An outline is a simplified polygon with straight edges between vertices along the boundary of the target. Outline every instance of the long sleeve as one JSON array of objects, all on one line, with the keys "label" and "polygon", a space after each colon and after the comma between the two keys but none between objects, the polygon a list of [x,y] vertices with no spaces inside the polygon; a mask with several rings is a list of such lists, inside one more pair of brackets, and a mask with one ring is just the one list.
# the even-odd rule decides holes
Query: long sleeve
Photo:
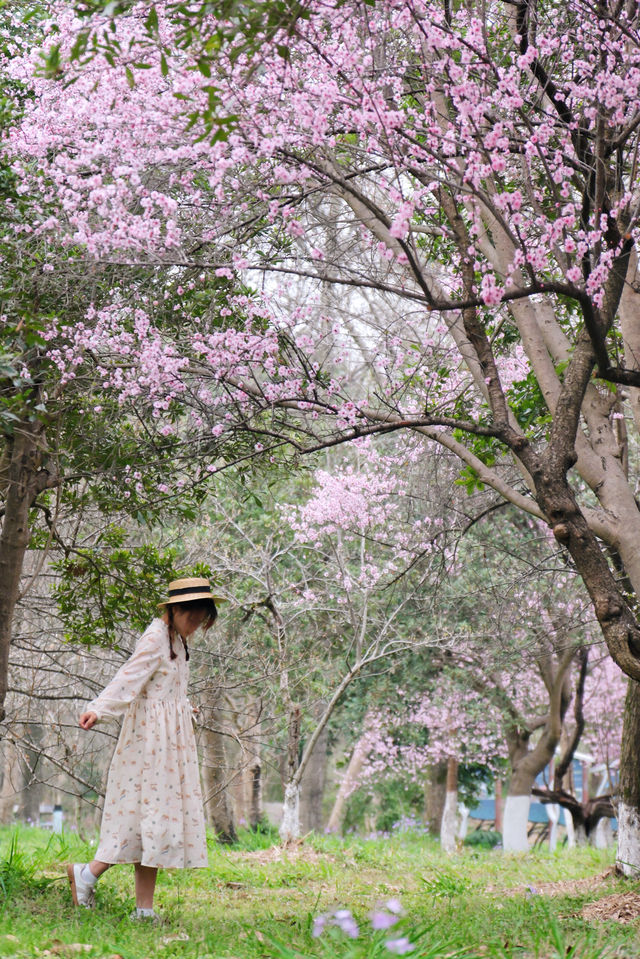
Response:
[{"label": "long sleeve", "polygon": [[132,655],[119,670],[103,691],[85,709],[96,713],[98,720],[119,717],[140,694],[149,680],[159,667],[163,658],[162,637],[158,629],[152,624],[139,639]]}]

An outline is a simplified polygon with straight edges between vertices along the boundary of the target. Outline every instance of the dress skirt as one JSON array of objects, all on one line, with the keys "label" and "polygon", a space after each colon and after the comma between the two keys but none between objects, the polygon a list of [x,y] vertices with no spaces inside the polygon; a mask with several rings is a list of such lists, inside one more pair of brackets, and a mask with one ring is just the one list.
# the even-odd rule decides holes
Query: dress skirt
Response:
[{"label": "dress skirt", "polygon": [[124,715],[122,727],[109,770],[99,844],[94,858],[107,863],[140,863],[145,866],[169,868],[204,867],[208,865],[203,805],[193,724],[193,710],[187,698],[188,667],[182,643],[178,643],[172,660],[167,626],[156,618],[140,639],[133,654],[101,694],[86,708],[96,713],[99,721]]}]

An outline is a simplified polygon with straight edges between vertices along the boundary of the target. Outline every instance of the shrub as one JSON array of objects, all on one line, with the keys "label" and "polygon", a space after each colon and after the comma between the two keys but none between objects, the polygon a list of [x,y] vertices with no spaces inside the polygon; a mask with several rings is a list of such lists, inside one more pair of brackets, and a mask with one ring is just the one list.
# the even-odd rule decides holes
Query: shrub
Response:
[{"label": "shrub", "polygon": [[501,834],[493,830],[475,830],[467,835],[464,840],[464,845],[468,846],[486,848],[494,848],[502,843],[502,839]]}]

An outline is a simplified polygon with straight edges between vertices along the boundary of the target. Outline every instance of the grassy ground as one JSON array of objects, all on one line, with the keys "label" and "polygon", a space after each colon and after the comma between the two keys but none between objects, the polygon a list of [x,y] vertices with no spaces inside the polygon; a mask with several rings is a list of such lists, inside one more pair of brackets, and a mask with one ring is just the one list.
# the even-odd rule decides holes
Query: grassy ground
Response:
[{"label": "grassy ground", "polygon": [[[536,852],[525,858],[509,858],[497,852],[466,849],[454,858],[444,857],[432,841],[418,836],[375,841],[310,838],[301,846],[284,851],[265,837],[247,836],[237,848],[221,848],[210,842],[210,870],[162,872],[159,879],[155,905],[166,919],[160,927],[132,923],[128,918],[133,906],[133,868],[114,868],[99,882],[94,912],[72,908],[63,863],[91,859],[91,849],[71,835],[59,837],[34,829],[0,829],[0,957],[86,957],[93,959],[151,959],[169,957],[248,959],[260,957],[334,959],[389,959],[393,954],[385,944],[390,939],[395,949],[414,947],[407,955],[421,959],[465,957],[546,957],[592,959],[599,957],[640,957],[640,885],[603,875],[611,864],[611,855],[595,850]],[[632,899],[631,913],[639,919],[628,923],[587,919],[581,915],[586,904],[615,895]],[[372,931],[369,914],[380,905],[397,898],[406,912],[390,931]],[[350,930],[349,917],[332,916],[339,909],[349,909],[361,929],[354,939],[332,923],[340,922]],[[328,914],[327,927],[318,938],[312,936],[314,918]]]}]

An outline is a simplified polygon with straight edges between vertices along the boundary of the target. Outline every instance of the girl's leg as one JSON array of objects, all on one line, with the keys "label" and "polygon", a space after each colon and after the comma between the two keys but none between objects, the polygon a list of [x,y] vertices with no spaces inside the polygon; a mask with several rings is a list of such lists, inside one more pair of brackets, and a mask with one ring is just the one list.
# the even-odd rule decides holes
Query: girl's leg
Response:
[{"label": "girl's leg", "polygon": [[91,908],[94,904],[94,891],[98,878],[112,865],[95,859],[90,863],[85,864],[79,863],[67,863],[67,874],[71,889],[74,905]]},{"label": "girl's leg", "polygon": [[157,876],[157,867],[142,866],[141,864],[135,864],[135,878],[136,906],[140,909],[152,909],[155,888]]}]

